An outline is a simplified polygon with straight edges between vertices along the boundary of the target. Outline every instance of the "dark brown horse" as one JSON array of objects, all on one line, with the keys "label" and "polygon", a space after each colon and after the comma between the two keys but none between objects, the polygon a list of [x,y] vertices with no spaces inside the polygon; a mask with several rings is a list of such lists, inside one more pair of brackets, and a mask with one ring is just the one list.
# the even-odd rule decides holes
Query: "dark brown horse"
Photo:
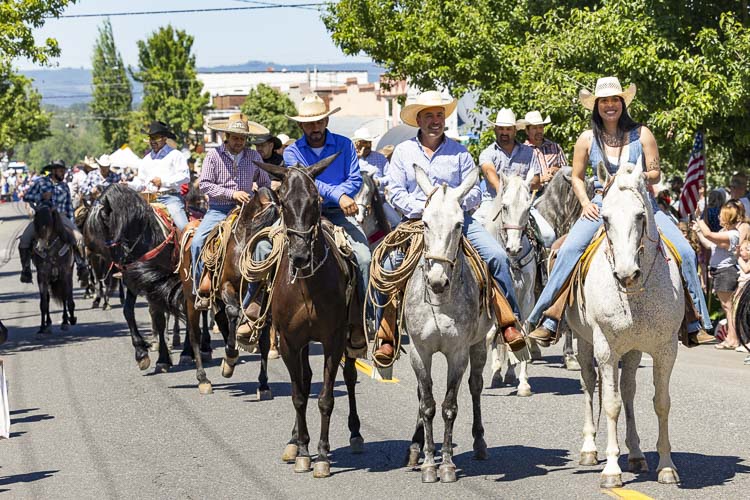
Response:
[{"label": "dark brown horse", "polygon": [[[236,345],[236,329],[242,310],[242,297],[239,292],[246,290],[247,284],[241,289],[240,259],[246,244],[257,231],[273,223],[278,218],[278,211],[274,199],[274,195],[270,189],[261,187],[248,203],[242,206],[236,224],[236,228],[229,237],[221,274],[219,280],[219,289],[214,291],[216,311],[214,316],[225,342],[225,356],[222,363],[222,375],[227,378],[232,377],[239,355]],[[200,313],[195,310],[195,299],[191,269],[191,248],[189,239],[183,246],[179,272],[183,293],[187,299],[187,327],[189,340],[194,343],[199,336],[199,323]],[[267,363],[269,348],[269,333],[266,325],[259,339],[261,362],[259,378],[258,396],[260,400],[272,399],[271,389],[268,384]],[[196,374],[201,394],[210,394],[213,388],[202,367],[198,365]]]},{"label": "dark brown horse", "polygon": [[[292,400],[296,413],[295,425],[282,459],[295,462],[294,472],[309,472],[311,461],[308,446],[310,439],[306,417],[306,409],[310,393],[312,373],[309,361],[309,343],[315,341],[322,343],[324,354],[323,388],[318,397],[318,405],[321,417],[321,432],[313,475],[318,478],[330,476],[329,445],[329,426],[334,404],[333,390],[339,363],[346,352],[347,338],[349,327],[346,295],[347,283],[344,272],[331,253],[337,250],[329,248],[321,228],[321,201],[314,180],[335,158],[336,154],[309,167],[295,166],[287,168],[266,164],[259,165],[270,174],[282,180],[278,193],[286,242],[286,251],[282,253],[276,272],[278,276],[271,297],[271,313],[273,326],[280,336],[280,353],[290,375],[292,386]],[[348,392],[350,443],[353,452],[362,452],[363,444],[355,396],[356,373],[355,359],[346,355],[343,372]]]}]

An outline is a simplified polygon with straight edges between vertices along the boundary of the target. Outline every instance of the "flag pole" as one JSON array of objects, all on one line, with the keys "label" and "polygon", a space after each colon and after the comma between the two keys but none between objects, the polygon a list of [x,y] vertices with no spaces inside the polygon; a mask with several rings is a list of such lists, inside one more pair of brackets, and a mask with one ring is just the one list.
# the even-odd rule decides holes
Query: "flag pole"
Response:
[{"label": "flag pole", "polygon": [[[707,308],[710,314],[712,303],[712,279],[709,272],[707,263],[710,256],[710,251],[703,247],[701,250],[702,255],[701,262],[701,273],[705,276],[707,303]],[[707,145],[706,134],[702,132],[703,142],[704,180],[703,179],[704,197],[704,207],[701,215],[705,223],[708,223],[707,217],[708,207],[708,183],[707,185],[708,172],[707,165],[708,167]]]}]

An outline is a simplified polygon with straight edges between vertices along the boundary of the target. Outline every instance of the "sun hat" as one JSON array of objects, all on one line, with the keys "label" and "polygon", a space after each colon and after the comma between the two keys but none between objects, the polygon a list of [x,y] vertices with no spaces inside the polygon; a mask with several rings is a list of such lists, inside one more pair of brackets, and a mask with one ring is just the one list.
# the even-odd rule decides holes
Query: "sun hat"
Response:
[{"label": "sun hat", "polygon": [[422,93],[417,97],[416,102],[405,106],[400,113],[400,117],[403,123],[415,127],[419,127],[416,120],[418,113],[425,109],[433,107],[444,107],[444,114],[446,118],[454,112],[457,106],[457,99],[445,99],[439,91],[427,91]]},{"label": "sun hat", "polygon": [[507,108],[502,108],[498,113],[495,122],[490,121],[489,124],[496,126],[516,126],[517,124],[516,117],[514,113],[511,109]]},{"label": "sun hat", "polygon": [[354,133],[351,140],[354,142],[361,141],[372,142],[377,138],[369,130],[367,127],[359,127]]},{"label": "sun hat", "polygon": [[211,123],[207,126],[212,130],[246,136],[255,135],[262,135],[269,134],[269,130],[264,126],[256,122],[248,120],[247,116],[241,113],[234,113],[225,120],[218,120]]},{"label": "sun hat", "polygon": [[175,140],[176,138],[175,134],[171,130],[167,124],[161,121],[155,120],[149,124],[148,129],[143,129],[142,132],[150,136],[155,135],[161,135],[169,139]]},{"label": "sun hat", "polygon": [[298,107],[298,115],[294,116],[284,115],[289,119],[301,123],[314,122],[327,117],[341,110],[340,106],[329,111],[325,102],[318,95],[313,93],[305,96]]},{"label": "sun hat", "polygon": [[623,91],[622,87],[617,77],[602,77],[597,80],[595,90],[593,94],[588,89],[583,89],[579,91],[579,99],[584,107],[589,110],[593,110],[596,99],[606,97],[618,96],[623,98],[626,106],[630,105],[636,93],[636,85],[631,83],[629,87]]},{"label": "sun hat", "polygon": [[296,141],[287,135],[282,133],[277,136],[283,146],[288,146],[294,143]]},{"label": "sun hat", "polygon": [[525,115],[524,119],[518,120],[516,125],[519,130],[524,130],[527,126],[532,125],[545,125],[551,123],[551,119],[549,115],[544,119],[539,111],[535,110],[529,112]]}]

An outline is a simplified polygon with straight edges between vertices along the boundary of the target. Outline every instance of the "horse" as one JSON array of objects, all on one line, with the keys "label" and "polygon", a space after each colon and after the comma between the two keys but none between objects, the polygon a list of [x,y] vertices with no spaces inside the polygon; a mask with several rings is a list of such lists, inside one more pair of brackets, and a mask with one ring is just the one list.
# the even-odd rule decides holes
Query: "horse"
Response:
[{"label": "horse", "polygon": [[433,354],[440,351],[447,359],[447,388],[442,410],[445,427],[439,478],[443,482],[456,482],[456,468],[452,460],[453,450],[453,428],[458,409],[457,396],[463,374],[470,362],[469,387],[472,399],[474,420],[472,427],[474,458],[486,459],[488,455],[481,415],[482,372],[486,362],[488,332],[493,332],[494,317],[484,309],[480,296],[480,286],[461,248],[464,213],[460,202],[478,181],[478,170],[474,168],[457,188],[434,187],[426,174],[419,166],[415,165],[417,185],[430,199],[423,212],[424,254],[405,288],[403,302],[403,315],[405,327],[411,340],[410,360],[418,382],[419,410],[418,422],[408,452],[407,465],[417,467],[421,448],[425,449],[422,473],[422,482],[436,482],[438,478],[434,456],[433,421],[435,414],[435,401],[433,397],[431,367]]},{"label": "horse", "polygon": [[60,214],[57,210],[44,206],[37,209],[33,221],[36,238],[33,250],[32,257],[37,273],[37,281],[40,294],[41,323],[37,334],[46,334],[51,333],[50,327],[52,323],[49,310],[50,296],[63,305],[63,321],[61,327],[62,331],[67,331],[70,325],[75,325],[77,321],[73,296],[73,266],[76,243],[74,235],[63,224]]},{"label": "horse", "polygon": [[391,231],[391,228],[384,210],[384,202],[376,184],[369,173],[362,172],[362,186],[357,194],[353,198],[358,207],[358,212],[355,216],[356,221],[359,223],[368,239],[371,248],[375,247],[383,237]]},{"label": "horse", "polygon": [[[584,283],[566,312],[567,323],[579,339],[578,350],[585,404],[585,418],[580,465],[597,465],[597,456],[592,402],[596,376],[593,360],[597,360],[600,377],[601,401],[607,420],[607,462],[601,476],[600,485],[606,488],[622,486],[621,470],[618,464],[619,449],[616,423],[623,403],[625,407],[626,423],[626,442],[629,452],[628,464],[632,472],[648,472],[648,465],[639,444],[635,421],[634,399],[636,390],[636,374],[643,352],[650,354],[653,359],[654,394],[653,402],[659,425],[657,447],[659,456],[658,479],[659,483],[678,483],[680,478],[672,461],[668,429],[670,407],[669,382],[678,349],[678,335],[685,309],[679,264],[671,257],[661,241],[640,166],[624,163],[613,177],[600,162],[597,170],[599,181],[606,186],[602,204],[601,215],[606,237],[595,251]],[[618,362],[622,368],[618,389]]]},{"label": "horse", "polygon": [[287,168],[263,163],[258,165],[270,174],[282,180],[278,192],[286,251],[282,251],[275,271],[277,278],[270,299],[272,325],[280,336],[280,353],[289,373],[292,385],[292,399],[296,416],[291,438],[284,451],[282,461],[294,461],[294,471],[302,473],[310,470],[311,460],[308,448],[310,438],[306,416],[306,410],[311,388],[312,373],[309,361],[309,342],[316,341],[322,343],[324,358],[323,387],[318,397],[321,425],[318,455],[314,465],[313,476],[319,478],[330,476],[330,457],[329,428],[334,402],[333,390],[339,363],[345,357],[343,372],[348,394],[349,412],[350,447],[353,453],[362,452],[364,441],[360,433],[360,422],[356,407],[355,385],[357,377],[355,361],[346,348],[349,329],[349,310],[347,302],[348,281],[336,258],[323,233],[320,196],[314,181],[336,158],[338,152],[306,168],[298,164]]},{"label": "horse", "polygon": [[[223,237],[228,238],[221,268],[221,276],[215,276],[218,287],[214,292],[215,320],[225,341],[225,355],[222,361],[222,376],[226,378],[232,377],[239,355],[236,343],[236,329],[242,314],[243,292],[247,285],[243,288],[241,267],[243,251],[253,235],[263,228],[272,224],[278,217],[277,205],[274,201],[275,196],[271,190],[262,186],[248,203],[242,204],[236,222],[236,227],[231,233],[227,232]],[[179,273],[182,284],[182,291],[187,300],[187,327],[188,337],[195,346],[199,335],[199,325],[200,313],[195,309],[194,280],[199,280],[201,276],[193,276],[191,270],[191,244],[187,240],[181,247],[182,254],[180,261]],[[269,329],[267,324],[259,338],[261,361],[257,392],[259,400],[272,400],[272,392],[268,384],[267,365],[270,342]],[[212,394],[212,386],[203,369],[199,367],[196,373],[200,394]]]},{"label": "horse", "polygon": [[[177,266],[177,244],[174,226],[171,226],[170,233],[165,235],[166,223],[139,194],[123,184],[112,184],[105,189],[86,220],[85,227],[88,241],[93,242],[95,251],[121,270],[126,291],[123,313],[127,323],[135,353],[135,360],[141,370],[147,370],[150,365],[148,350],[149,345],[139,331],[135,318],[135,304],[137,295],[142,294],[147,297],[153,330],[159,337],[159,353],[156,372],[166,372],[173,365],[165,339],[166,314],[181,318],[185,318],[185,301],[179,276],[174,271]],[[194,356],[197,368],[201,366],[202,359],[210,359],[210,336],[201,336],[200,354],[186,341],[181,357]]]},{"label": "horse", "polygon": [[[493,199],[483,225],[504,247],[510,260],[510,269],[520,314],[519,320],[523,323],[531,312],[536,300],[535,290],[537,279],[537,252],[528,237],[529,213],[532,201],[528,186],[520,176],[507,176],[501,171],[498,175],[502,189]],[[528,381],[527,360],[520,360],[520,376],[516,377],[514,366],[508,362],[509,354],[505,344],[499,344],[493,339],[492,346],[492,387],[500,386],[503,382],[510,384],[518,380],[517,395],[523,397],[531,396],[531,388]],[[504,381],[500,369],[507,367]]]}]

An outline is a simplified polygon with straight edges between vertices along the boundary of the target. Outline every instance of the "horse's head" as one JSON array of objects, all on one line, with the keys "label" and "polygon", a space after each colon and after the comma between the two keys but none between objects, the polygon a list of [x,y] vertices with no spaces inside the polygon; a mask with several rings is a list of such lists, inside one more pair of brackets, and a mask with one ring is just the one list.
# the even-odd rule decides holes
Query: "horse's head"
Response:
[{"label": "horse's head", "polygon": [[464,219],[464,213],[461,203],[463,199],[476,184],[478,180],[478,169],[472,170],[457,188],[448,188],[445,184],[435,187],[421,167],[414,165],[417,183],[420,188],[428,197],[422,216],[424,236],[424,253],[427,282],[434,293],[441,293],[449,287],[451,275],[456,262],[461,242]]},{"label": "horse's head", "polygon": [[93,233],[96,237],[101,239],[109,249],[112,260],[116,262],[124,262],[139,243],[150,238],[148,225],[150,208],[147,202],[136,192],[125,185],[119,184],[113,184],[99,197],[99,208],[90,216]]},{"label": "horse's head", "polygon": [[377,191],[377,187],[374,181],[370,175],[362,171],[362,186],[359,192],[355,195],[354,200],[358,207],[358,212],[355,216],[356,221],[361,225],[373,209],[373,199]]},{"label": "horse's head", "polygon": [[516,175],[507,176],[500,171],[499,176],[502,188],[501,192],[497,195],[494,203],[497,211],[493,214],[501,221],[500,233],[507,252],[511,256],[517,256],[522,251],[522,237],[529,220],[529,213],[531,206],[531,197],[528,187],[522,178]]},{"label": "horse's head", "polygon": [[602,204],[601,215],[611,251],[614,277],[625,287],[633,285],[641,275],[640,255],[644,244],[644,238],[653,238],[648,231],[656,232],[653,226],[653,213],[645,186],[642,167],[629,163],[623,164],[615,176],[611,176],[601,162],[597,169],[598,178],[603,185],[608,186]]},{"label": "horse's head", "polygon": [[37,240],[45,242],[48,244],[54,240],[56,234],[59,234],[62,230],[62,222],[60,219],[59,213],[55,210],[46,206],[41,206],[35,212],[33,221],[35,233]]},{"label": "horse's head", "polygon": [[291,265],[294,269],[298,270],[312,266],[314,243],[320,230],[321,202],[319,193],[315,184],[314,179],[320,174],[334,161],[338,152],[308,167],[297,164],[288,168],[264,163],[255,163],[261,168],[275,177],[281,179],[281,184],[278,190],[278,194],[282,220],[285,227],[288,241],[288,252]]}]

